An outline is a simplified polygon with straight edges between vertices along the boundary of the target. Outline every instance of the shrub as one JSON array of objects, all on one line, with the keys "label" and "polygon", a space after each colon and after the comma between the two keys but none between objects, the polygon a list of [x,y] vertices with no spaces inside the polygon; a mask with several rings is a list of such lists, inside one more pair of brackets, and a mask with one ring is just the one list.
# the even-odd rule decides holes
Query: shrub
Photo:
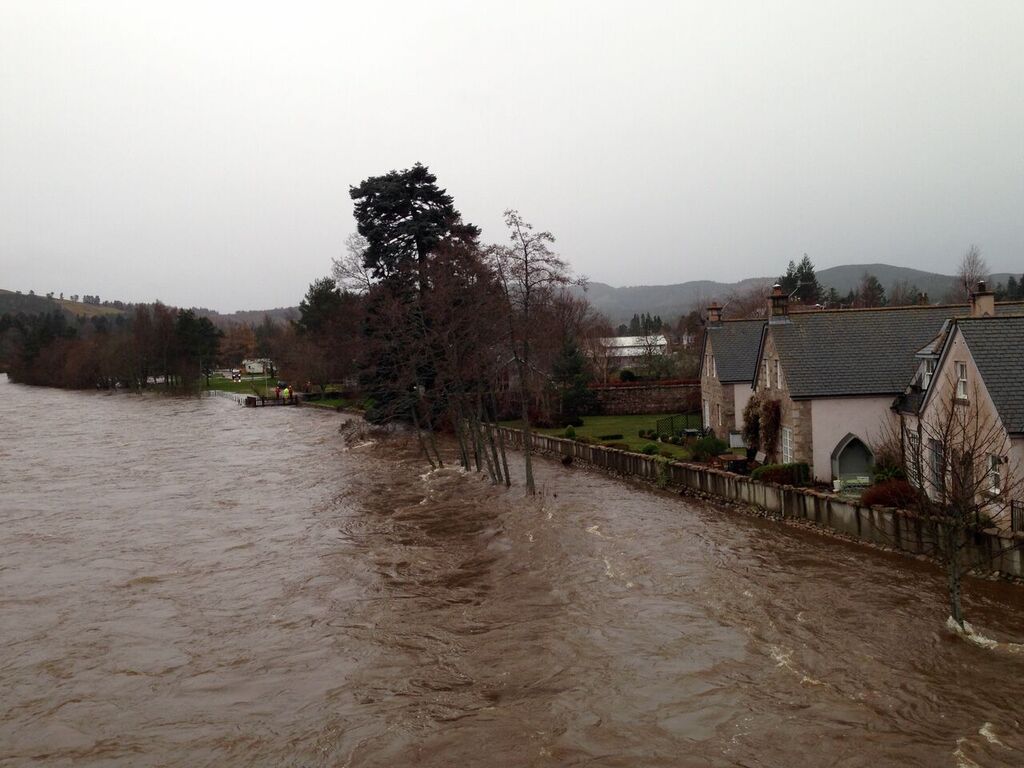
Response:
[{"label": "shrub", "polygon": [[810,476],[808,463],[799,462],[787,464],[770,464],[759,467],[753,471],[751,475],[752,479],[768,482],[791,485],[802,485],[807,483]]},{"label": "shrub", "polygon": [[674,459],[676,454],[670,449],[662,447],[660,450],[658,455],[665,458]]},{"label": "shrub", "polygon": [[682,438],[679,436],[674,435],[670,438],[670,442],[674,445],[680,445],[682,442]]},{"label": "shrub", "polygon": [[593,437],[585,435],[576,437],[575,440],[576,442],[584,444],[598,444],[600,441]]},{"label": "shrub", "polygon": [[906,476],[902,467],[890,465],[876,465],[873,477],[873,483],[877,485],[894,480],[905,480]]},{"label": "shrub", "polygon": [[600,435],[599,439],[607,441],[614,441],[623,439],[623,434],[609,434],[607,435]]},{"label": "shrub", "polygon": [[760,426],[761,414],[761,395],[756,395],[749,400],[744,409],[743,416],[744,421],[742,434],[745,444],[756,451],[760,445],[761,430]]},{"label": "shrub", "polygon": [[713,436],[696,439],[692,449],[694,461],[704,462],[713,457],[723,453],[728,450],[728,444],[721,440]]},{"label": "shrub", "polygon": [[641,453],[648,455],[655,455],[658,451],[658,446],[652,443],[648,443],[641,449]]},{"label": "shrub", "polygon": [[624,369],[620,371],[619,376],[620,381],[625,382],[631,382],[636,380],[637,378],[636,374],[632,371],[628,369]]},{"label": "shrub", "polygon": [[779,438],[781,423],[781,406],[778,400],[765,399],[761,404],[760,413],[760,448],[770,455],[774,454]]},{"label": "shrub", "polygon": [[642,428],[638,430],[638,436],[642,439],[647,438],[648,434],[648,430],[646,428]]},{"label": "shrub", "polygon": [[659,439],[663,442],[669,442],[669,441],[672,436],[671,434],[667,433],[662,433],[659,435]]},{"label": "shrub", "polygon": [[861,503],[867,505],[877,505],[901,508],[910,508],[916,505],[918,498],[918,493],[910,483],[902,479],[890,479],[868,488],[861,494]]},{"label": "shrub", "polygon": [[574,426],[570,425],[564,430],[563,437],[570,439],[576,439],[576,432]]}]

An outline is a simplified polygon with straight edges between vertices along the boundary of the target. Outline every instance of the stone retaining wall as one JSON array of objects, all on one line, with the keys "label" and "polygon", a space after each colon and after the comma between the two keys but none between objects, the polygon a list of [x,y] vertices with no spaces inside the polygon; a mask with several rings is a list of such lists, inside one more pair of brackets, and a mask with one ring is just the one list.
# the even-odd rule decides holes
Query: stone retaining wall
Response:
[{"label": "stone retaining wall", "polygon": [[[827,492],[757,481],[749,477],[698,464],[670,461],[635,453],[582,443],[562,438],[533,434],[531,443],[537,452],[571,457],[609,471],[711,495],[725,500],[754,506],[785,517],[801,519],[846,535],[913,554],[929,554],[938,538],[935,533],[935,524],[906,511],[893,508],[864,506]],[[979,570],[999,572],[1024,579],[1024,535],[990,531],[970,535],[964,554],[966,561]],[[500,427],[507,444],[514,448],[522,449],[522,432]]]},{"label": "stone retaining wall", "polygon": [[591,389],[600,404],[602,415],[669,414],[695,412],[700,410],[700,385],[696,382],[691,384],[680,384],[598,387]]}]

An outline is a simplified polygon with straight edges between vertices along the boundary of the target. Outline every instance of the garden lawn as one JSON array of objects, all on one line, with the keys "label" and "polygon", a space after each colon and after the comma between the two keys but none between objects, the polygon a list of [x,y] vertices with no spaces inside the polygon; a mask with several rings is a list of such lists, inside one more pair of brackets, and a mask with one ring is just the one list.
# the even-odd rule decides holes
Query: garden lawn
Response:
[{"label": "garden lawn", "polygon": [[[248,395],[254,394],[254,388],[257,394],[261,393],[267,396],[272,396],[276,385],[276,379],[246,379],[238,382],[222,377],[211,377],[208,389]],[[266,384],[266,390],[263,389]]]},{"label": "garden lawn", "polygon": [[[640,429],[651,430],[655,429],[657,420],[665,416],[652,413],[652,415],[604,416],[591,416],[583,417],[583,425],[574,428],[577,437],[587,436],[605,442],[620,442],[628,444],[629,449],[640,453],[644,446],[653,441],[640,438],[638,434]],[[691,453],[688,448],[665,443],[656,443],[660,453],[664,449],[665,453],[671,453],[672,457],[682,460],[691,459]],[[565,429],[536,429],[537,433],[560,437],[564,435]],[[603,439],[603,435],[622,434],[620,439]],[[522,422],[505,422],[505,426],[520,427]]]}]

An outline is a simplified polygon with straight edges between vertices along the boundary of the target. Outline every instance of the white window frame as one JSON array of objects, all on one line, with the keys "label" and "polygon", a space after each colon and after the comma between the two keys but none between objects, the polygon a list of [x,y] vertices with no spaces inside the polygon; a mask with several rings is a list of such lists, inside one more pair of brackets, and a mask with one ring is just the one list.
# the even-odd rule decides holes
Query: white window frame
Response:
[{"label": "white window frame", "polygon": [[782,380],[781,365],[780,361],[777,357],[775,360],[776,386],[780,390],[782,387]]},{"label": "white window frame", "polygon": [[1002,487],[1002,476],[1001,467],[1003,463],[1002,457],[994,454],[990,454],[989,459],[989,492],[994,495],[998,495],[1001,491]]},{"label": "white window frame", "polygon": [[920,438],[918,434],[914,432],[907,432],[907,444],[909,455],[906,459],[907,475],[909,481],[917,487],[921,487],[920,466]]},{"label": "white window frame", "polygon": [[792,463],[793,459],[792,429],[788,427],[781,427],[781,443],[782,463],[787,464]]},{"label": "white window frame", "polygon": [[765,359],[764,364],[765,381],[766,383],[765,385],[767,389],[771,389],[771,380],[769,360]]},{"label": "white window frame", "polygon": [[956,400],[968,400],[968,393],[967,366],[966,362],[956,361],[955,368],[957,378],[956,383]]},{"label": "white window frame", "polygon": [[717,371],[715,359],[714,355],[712,353],[710,363],[711,361],[711,374],[712,378],[717,378]]},{"label": "white window frame", "polygon": [[933,438],[929,440],[929,481],[933,487],[938,492],[944,488],[945,476],[945,456],[942,444],[939,440]]},{"label": "white window frame", "polygon": [[921,385],[922,390],[927,390],[933,377],[936,363],[934,359],[927,359],[925,362]]}]

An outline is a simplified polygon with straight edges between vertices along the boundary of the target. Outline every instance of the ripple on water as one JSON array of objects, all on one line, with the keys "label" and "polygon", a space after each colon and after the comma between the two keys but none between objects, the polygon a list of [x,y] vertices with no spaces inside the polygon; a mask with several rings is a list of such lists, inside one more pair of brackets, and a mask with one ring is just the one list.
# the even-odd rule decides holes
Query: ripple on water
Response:
[{"label": "ripple on water", "polygon": [[179,399],[27,389],[0,382],[0,421],[8,438],[0,452],[0,616],[0,765],[192,766],[573,765],[921,765],[1020,766],[1024,745],[1019,718],[1024,655],[1009,651],[1024,638],[1019,588],[970,582],[967,614],[996,648],[980,647],[946,630],[941,576],[930,567],[664,494],[638,489],[583,468],[536,461],[542,496],[532,500],[454,468],[427,471],[412,440],[353,425],[338,433],[339,415],[296,409],[243,410],[227,399]]}]

